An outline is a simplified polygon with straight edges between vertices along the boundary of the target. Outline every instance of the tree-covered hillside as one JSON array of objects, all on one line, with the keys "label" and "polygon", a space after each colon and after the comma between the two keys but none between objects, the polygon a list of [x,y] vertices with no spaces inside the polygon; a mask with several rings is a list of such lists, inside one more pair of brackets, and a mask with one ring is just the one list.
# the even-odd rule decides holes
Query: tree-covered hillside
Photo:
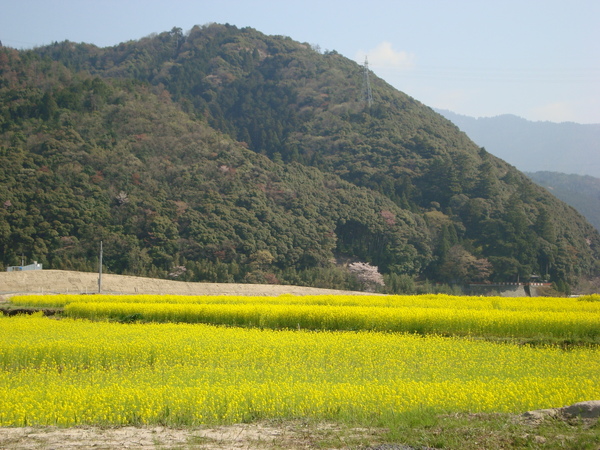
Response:
[{"label": "tree-covered hillside", "polygon": [[559,286],[598,274],[599,235],[582,217],[510,166],[479,148],[446,119],[372,75],[373,105],[369,108],[363,100],[363,68],[335,52],[321,53],[304,44],[226,25],[209,25],[184,34],[178,29],[108,48],[63,42],[25,52],[0,48],[0,138],[2,165],[0,169],[0,256],[4,265],[15,264],[22,253],[55,268],[93,269],[98,241],[104,240],[106,267],[113,272],[219,281],[281,282],[352,288],[353,278],[335,265],[335,260],[369,262],[386,275],[389,286],[409,277],[452,283],[489,280],[510,281],[536,274],[552,279]]},{"label": "tree-covered hillside", "polygon": [[555,196],[573,207],[585,217],[596,229],[600,231],[600,178],[555,172],[539,171],[541,172],[526,173],[534,182],[546,188]]}]

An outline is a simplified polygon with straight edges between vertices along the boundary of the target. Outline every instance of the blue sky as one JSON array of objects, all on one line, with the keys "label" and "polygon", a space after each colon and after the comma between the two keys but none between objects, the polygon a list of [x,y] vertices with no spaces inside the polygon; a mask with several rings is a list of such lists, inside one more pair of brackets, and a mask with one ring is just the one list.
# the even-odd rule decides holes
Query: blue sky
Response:
[{"label": "blue sky", "polygon": [[295,40],[318,45],[324,50],[334,50],[361,63],[368,56],[370,69],[393,86],[431,107],[443,108],[476,118],[511,113],[531,120],[568,121],[600,124],[600,0],[319,0],[246,0],[0,0],[0,40],[6,47],[27,48],[65,40],[108,46],[179,27],[186,31],[194,26],[213,22],[252,27],[264,33],[289,36]]}]

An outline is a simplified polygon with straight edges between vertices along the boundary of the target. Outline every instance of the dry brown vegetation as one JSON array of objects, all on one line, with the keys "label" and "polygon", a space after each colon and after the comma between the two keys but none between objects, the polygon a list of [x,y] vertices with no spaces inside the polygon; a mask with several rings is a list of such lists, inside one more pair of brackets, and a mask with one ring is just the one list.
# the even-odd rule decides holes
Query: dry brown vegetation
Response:
[{"label": "dry brown vegetation", "polygon": [[[132,294],[209,295],[273,295],[290,294],[303,295],[349,293],[344,291],[284,285],[218,283],[186,282],[110,274],[102,274],[102,293]],[[42,271],[0,272],[0,294],[8,295],[19,293],[85,293],[92,294],[98,292],[98,274],[94,273],[54,270],[40,270]],[[356,295],[361,292],[351,292]]]}]

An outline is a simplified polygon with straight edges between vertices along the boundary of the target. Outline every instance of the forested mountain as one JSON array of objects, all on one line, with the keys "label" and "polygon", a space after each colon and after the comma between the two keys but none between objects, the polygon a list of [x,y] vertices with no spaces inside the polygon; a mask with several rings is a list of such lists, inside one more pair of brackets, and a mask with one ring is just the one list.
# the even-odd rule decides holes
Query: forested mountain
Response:
[{"label": "forested mountain", "polygon": [[363,67],[334,52],[322,53],[285,37],[264,35],[252,29],[212,24],[183,33],[177,29],[107,48],[64,42],[26,51],[0,48],[0,262],[6,266],[17,263],[22,254],[53,268],[94,269],[99,240],[103,240],[107,270],[117,273],[171,277],[188,280],[235,281],[307,284],[322,287],[358,287],[357,282],[338,262],[367,261],[385,274],[389,291],[398,291],[412,279],[454,283],[491,280],[511,281],[538,273],[565,290],[579,278],[599,275],[600,234],[578,214],[508,164],[475,145],[448,120],[371,74],[373,104],[369,107],[363,96]]},{"label": "forested mountain", "polygon": [[600,124],[581,124],[569,122],[558,123],[548,122],[532,122],[517,116],[507,114],[494,117],[473,118],[444,110],[436,110],[455,124],[480,146],[525,172],[557,172],[600,177]]},{"label": "forested mountain", "polygon": [[555,196],[561,200],[572,206],[578,211],[598,230],[600,230],[600,179],[595,177],[542,171],[533,173],[526,173],[534,182],[546,188]]}]

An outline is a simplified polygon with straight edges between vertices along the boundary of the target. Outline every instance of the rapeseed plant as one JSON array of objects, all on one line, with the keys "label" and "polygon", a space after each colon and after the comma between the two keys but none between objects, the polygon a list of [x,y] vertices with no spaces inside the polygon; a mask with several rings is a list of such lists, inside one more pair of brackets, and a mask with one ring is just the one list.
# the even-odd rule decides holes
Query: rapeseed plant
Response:
[{"label": "rapeseed plant", "polygon": [[403,333],[265,330],[256,328],[217,327],[199,324],[147,323],[126,324],[67,319],[55,320],[39,316],[0,318],[0,426],[47,425],[69,426],[83,424],[117,425],[128,424],[181,424],[228,423],[267,418],[310,417],[320,419],[353,420],[371,420],[421,408],[442,412],[516,412],[564,405],[600,396],[600,354],[597,348],[579,347],[565,351],[552,347],[536,348],[436,336],[417,336]]}]

